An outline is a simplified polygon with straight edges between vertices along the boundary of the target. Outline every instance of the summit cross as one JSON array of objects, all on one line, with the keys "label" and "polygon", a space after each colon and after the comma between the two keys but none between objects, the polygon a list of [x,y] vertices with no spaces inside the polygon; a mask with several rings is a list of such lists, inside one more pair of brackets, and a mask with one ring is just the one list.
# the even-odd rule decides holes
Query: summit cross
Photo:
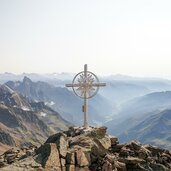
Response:
[{"label": "summit cross", "polygon": [[93,73],[89,71],[88,72],[87,65],[86,63],[84,66],[84,71],[78,73],[74,78],[72,82],[72,84],[67,84],[64,86],[68,87],[72,87],[73,90],[76,95],[84,99],[84,105],[82,106],[82,110],[84,113],[84,127],[87,128],[88,126],[88,99],[91,98],[96,95],[99,89],[99,87],[103,87],[106,86],[106,83],[100,83],[98,77]]}]

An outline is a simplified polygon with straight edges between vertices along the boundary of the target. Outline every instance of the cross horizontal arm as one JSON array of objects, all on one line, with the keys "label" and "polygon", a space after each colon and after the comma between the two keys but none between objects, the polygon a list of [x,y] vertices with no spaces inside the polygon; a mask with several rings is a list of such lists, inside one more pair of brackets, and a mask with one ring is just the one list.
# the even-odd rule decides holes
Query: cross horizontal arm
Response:
[{"label": "cross horizontal arm", "polygon": [[79,87],[81,85],[79,84],[65,84],[66,87]]},{"label": "cross horizontal arm", "polygon": [[[94,87],[102,87],[106,86],[106,83],[95,83],[91,85]],[[79,87],[84,84],[65,84],[66,87]]]},{"label": "cross horizontal arm", "polygon": [[95,83],[93,84],[92,85],[92,86],[97,87],[102,87],[106,86],[106,83]]}]

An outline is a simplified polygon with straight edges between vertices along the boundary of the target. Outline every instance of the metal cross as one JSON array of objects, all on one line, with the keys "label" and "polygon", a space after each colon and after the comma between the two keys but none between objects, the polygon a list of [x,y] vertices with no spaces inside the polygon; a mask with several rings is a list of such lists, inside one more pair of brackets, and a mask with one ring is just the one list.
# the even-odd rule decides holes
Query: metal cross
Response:
[{"label": "metal cross", "polygon": [[96,75],[93,73],[87,70],[87,64],[85,64],[84,67],[84,71],[81,72],[77,74],[74,78],[72,82],[72,84],[66,84],[66,87],[72,87],[73,90],[76,95],[84,99],[84,106],[83,104],[82,110],[84,113],[84,127],[87,128],[88,126],[88,99],[91,98],[96,95],[99,89],[99,87],[103,87],[106,86],[106,83],[100,83]]}]

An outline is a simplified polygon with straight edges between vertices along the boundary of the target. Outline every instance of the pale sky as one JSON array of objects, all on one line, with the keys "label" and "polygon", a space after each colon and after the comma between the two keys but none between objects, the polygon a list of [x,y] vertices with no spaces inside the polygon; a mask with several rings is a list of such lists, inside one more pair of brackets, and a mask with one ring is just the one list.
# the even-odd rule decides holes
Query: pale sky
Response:
[{"label": "pale sky", "polygon": [[171,76],[171,0],[0,0],[0,72],[11,72],[15,73],[30,72],[42,73],[63,72],[78,72],[83,69],[83,65],[87,63],[90,70],[98,74],[123,74],[141,76]]}]

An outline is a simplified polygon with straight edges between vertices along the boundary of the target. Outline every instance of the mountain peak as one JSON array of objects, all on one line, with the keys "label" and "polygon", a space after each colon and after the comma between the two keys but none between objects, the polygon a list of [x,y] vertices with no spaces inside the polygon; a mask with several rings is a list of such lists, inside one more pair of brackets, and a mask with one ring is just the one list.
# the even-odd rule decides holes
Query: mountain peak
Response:
[{"label": "mountain peak", "polygon": [[[154,170],[166,171],[171,169],[171,155],[170,151],[162,149],[149,145],[143,145],[136,141],[132,141],[128,143],[124,144],[119,144],[117,137],[111,136],[106,133],[107,127],[90,127],[86,129],[82,127],[70,127],[68,131],[60,132],[49,137],[46,142],[34,151],[30,151],[29,155],[25,155],[24,161],[14,157],[13,158],[13,164],[0,169],[5,170],[16,170],[22,169],[26,167],[31,171],[35,165],[37,169],[44,170],[65,170],[92,171],[94,170],[99,171],[103,170],[104,171],[120,170],[121,171],[130,171],[145,170],[149,171]],[[5,158],[7,153],[0,155]],[[19,154],[14,153],[17,157]],[[9,160],[7,158],[4,162]],[[4,167],[5,165],[8,163],[4,163]],[[17,162],[17,165],[14,163]],[[10,154],[10,156],[14,154]]]},{"label": "mountain peak", "polygon": [[32,83],[32,80],[26,76],[24,76],[23,81],[23,83]]}]

